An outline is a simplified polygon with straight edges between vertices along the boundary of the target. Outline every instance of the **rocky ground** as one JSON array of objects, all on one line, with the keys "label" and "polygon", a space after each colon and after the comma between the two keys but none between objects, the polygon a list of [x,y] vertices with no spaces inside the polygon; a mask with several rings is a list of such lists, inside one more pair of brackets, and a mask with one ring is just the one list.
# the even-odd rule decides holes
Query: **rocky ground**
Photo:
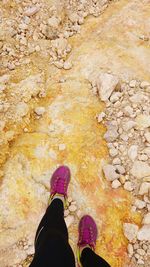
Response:
[{"label": "rocky ground", "polygon": [[1,180],[0,211],[0,265],[6,267],[24,267],[29,265],[34,252],[34,236],[37,225],[46,208],[49,195],[49,178],[57,165],[66,164],[71,168],[72,176],[68,206],[65,212],[65,219],[69,229],[70,237],[70,243],[74,250],[77,239],[77,224],[82,214],[90,212],[97,220],[99,235],[96,251],[110,263],[112,267],[135,266],[142,266],[149,267],[150,255],[150,102],[149,60],[150,56],[149,15],[149,1],[126,0],[114,1],[103,0],[69,1],[37,1],[3,0],[0,4],[0,148]]},{"label": "rocky ground", "polygon": [[129,256],[131,259],[131,264],[137,264],[147,266],[149,266],[150,258],[150,133],[149,129],[150,125],[150,83],[146,81],[133,80],[129,81],[121,81],[115,76],[109,73],[102,73],[91,83],[93,93],[98,95],[102,101],[106,102],[106,108],[105,112],[101,112],[97,117],[98,123],[104,123],[107,129],[104,137],[107,143],[109,149],[110,161],[109,163],[103,163],[103,171],[107,180],[111,182],[112,188],[116,189],[122,186],[126,190],[130,192],[134,195],[132,210],[140,212],[143,217],[142,224],[139,228],[138,224],[124,223],[123,228],[125,236],[129,240],[128,249]]}]

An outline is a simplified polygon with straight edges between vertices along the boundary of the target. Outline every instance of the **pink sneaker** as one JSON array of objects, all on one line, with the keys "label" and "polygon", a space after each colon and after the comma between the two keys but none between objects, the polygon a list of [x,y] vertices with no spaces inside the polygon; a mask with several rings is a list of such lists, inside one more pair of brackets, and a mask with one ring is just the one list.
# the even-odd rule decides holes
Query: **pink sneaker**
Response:
[{"label": "pink sneaker", "polygon": [[87,215],[86,215],[82,217],[79,223],[79,235],[78,246],[77,253],[78,267],[81,267],[82,265],[80,260],[81,256],[81,249],[83,249],[85,247],[89,247],[93,250],[95,250],[97,236],[98,234],[98,232],[96,224],[94,220],[91,216]]},{"label": "pink sneaker", "polygon": [[51,189],[50,187],[51,200],[55,194],[62,195],[63,195],[65,199],[67,196],[67,191],[70,180],[70,176],[71,176],[69,168],[66,166],[60,166],[60,167],[56,169],[52,176],[50,183]]},{"label": "pink sneaker", "polygon": [[78,245],[81,249],[82,248],[86,246],[90,246],[93,250],[95,249],[96,241],[98,233],[96,224],[94,220],[91,216],[87,215],[86,215],[82,217],[79,224],[79,236]]}]

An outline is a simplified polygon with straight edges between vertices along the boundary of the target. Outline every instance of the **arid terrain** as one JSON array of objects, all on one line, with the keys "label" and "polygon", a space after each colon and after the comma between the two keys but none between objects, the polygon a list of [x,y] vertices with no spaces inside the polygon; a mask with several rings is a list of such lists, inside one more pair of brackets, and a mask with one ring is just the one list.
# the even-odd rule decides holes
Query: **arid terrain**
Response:
[{"label": "arid terrain", "polygon": [[72,175],[69,190],[68,207],[65,213],[65,218],[69,231],[70,243],[76,253],[78,222],[82,215],[89,213],[94,217],[98,226],[99,236],[97,241],[96,252],[106,259],[112,267],[150,267],[150,0],[120,0],[116,1],[102,0],[31,0],[1,0],[0,6],[0,182],[0,267],[27,267],[31,261],[34,253],[34,237],[37,226],[48,204],[49,194],[49,183],[52,173],[59,165],[64,164],[70,167]]}]

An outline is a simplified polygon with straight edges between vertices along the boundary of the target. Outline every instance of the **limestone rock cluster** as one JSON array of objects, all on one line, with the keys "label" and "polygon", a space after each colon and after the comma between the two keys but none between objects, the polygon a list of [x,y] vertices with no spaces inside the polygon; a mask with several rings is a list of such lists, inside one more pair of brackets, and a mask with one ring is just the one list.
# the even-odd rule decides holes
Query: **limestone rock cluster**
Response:
[{"label": "limestone rock cluster", "polygon": [[108,163],[103,164],[103,171],[106,179],[111,182],[112,189],[116,189],[122,186],[126,190],[133,194],[134,198],[132,209],[134,211],[140,212],[143,216],[142,225],[140,228],[136,225],[129,223],[124,223],[123,227],[125,235],[129,242],[128,249],[129,256],[132,264],[139,264],[135,266],[147,266],[150,258],[150,83],[146,81],[130,80],[132,81],[121,81],[114,75],[110,73],[103,73],[98,76],[94,83],[92,82],[92,91],[99,96],[101,100],[105,102],[106,106],[106,111],[99,114],[97,116],[98,123],[102,123],[106,126],[107,130],[103,137],[107,143],[110,157]]}]

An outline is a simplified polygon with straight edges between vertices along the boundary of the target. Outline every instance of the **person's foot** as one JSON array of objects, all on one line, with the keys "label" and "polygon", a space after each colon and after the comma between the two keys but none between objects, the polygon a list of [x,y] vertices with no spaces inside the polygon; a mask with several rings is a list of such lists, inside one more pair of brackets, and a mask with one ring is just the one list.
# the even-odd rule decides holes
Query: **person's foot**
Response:
[{"label": "person's foot", "polygon": [[50,183],[50,196],[51,200],[56,197],[64,199],[67,197],[67,193],[68,187],[70,180],[71,175],[70,172],[69,168],[66,166],[61,166],[57,168],[53,174]]},{"label": "person's foot", "polygon": [[91,216],[87,215],[86,215],[82,217],[79,223],[79,227],[78,228],[79,232],[78,249],[78,263],[80,267],[81,265],[80,259],[82,250],[87,247],[92,248],[90,249],[95,250],[97,236],[98,234],[98,232],[96,224],[94,220]]}]

